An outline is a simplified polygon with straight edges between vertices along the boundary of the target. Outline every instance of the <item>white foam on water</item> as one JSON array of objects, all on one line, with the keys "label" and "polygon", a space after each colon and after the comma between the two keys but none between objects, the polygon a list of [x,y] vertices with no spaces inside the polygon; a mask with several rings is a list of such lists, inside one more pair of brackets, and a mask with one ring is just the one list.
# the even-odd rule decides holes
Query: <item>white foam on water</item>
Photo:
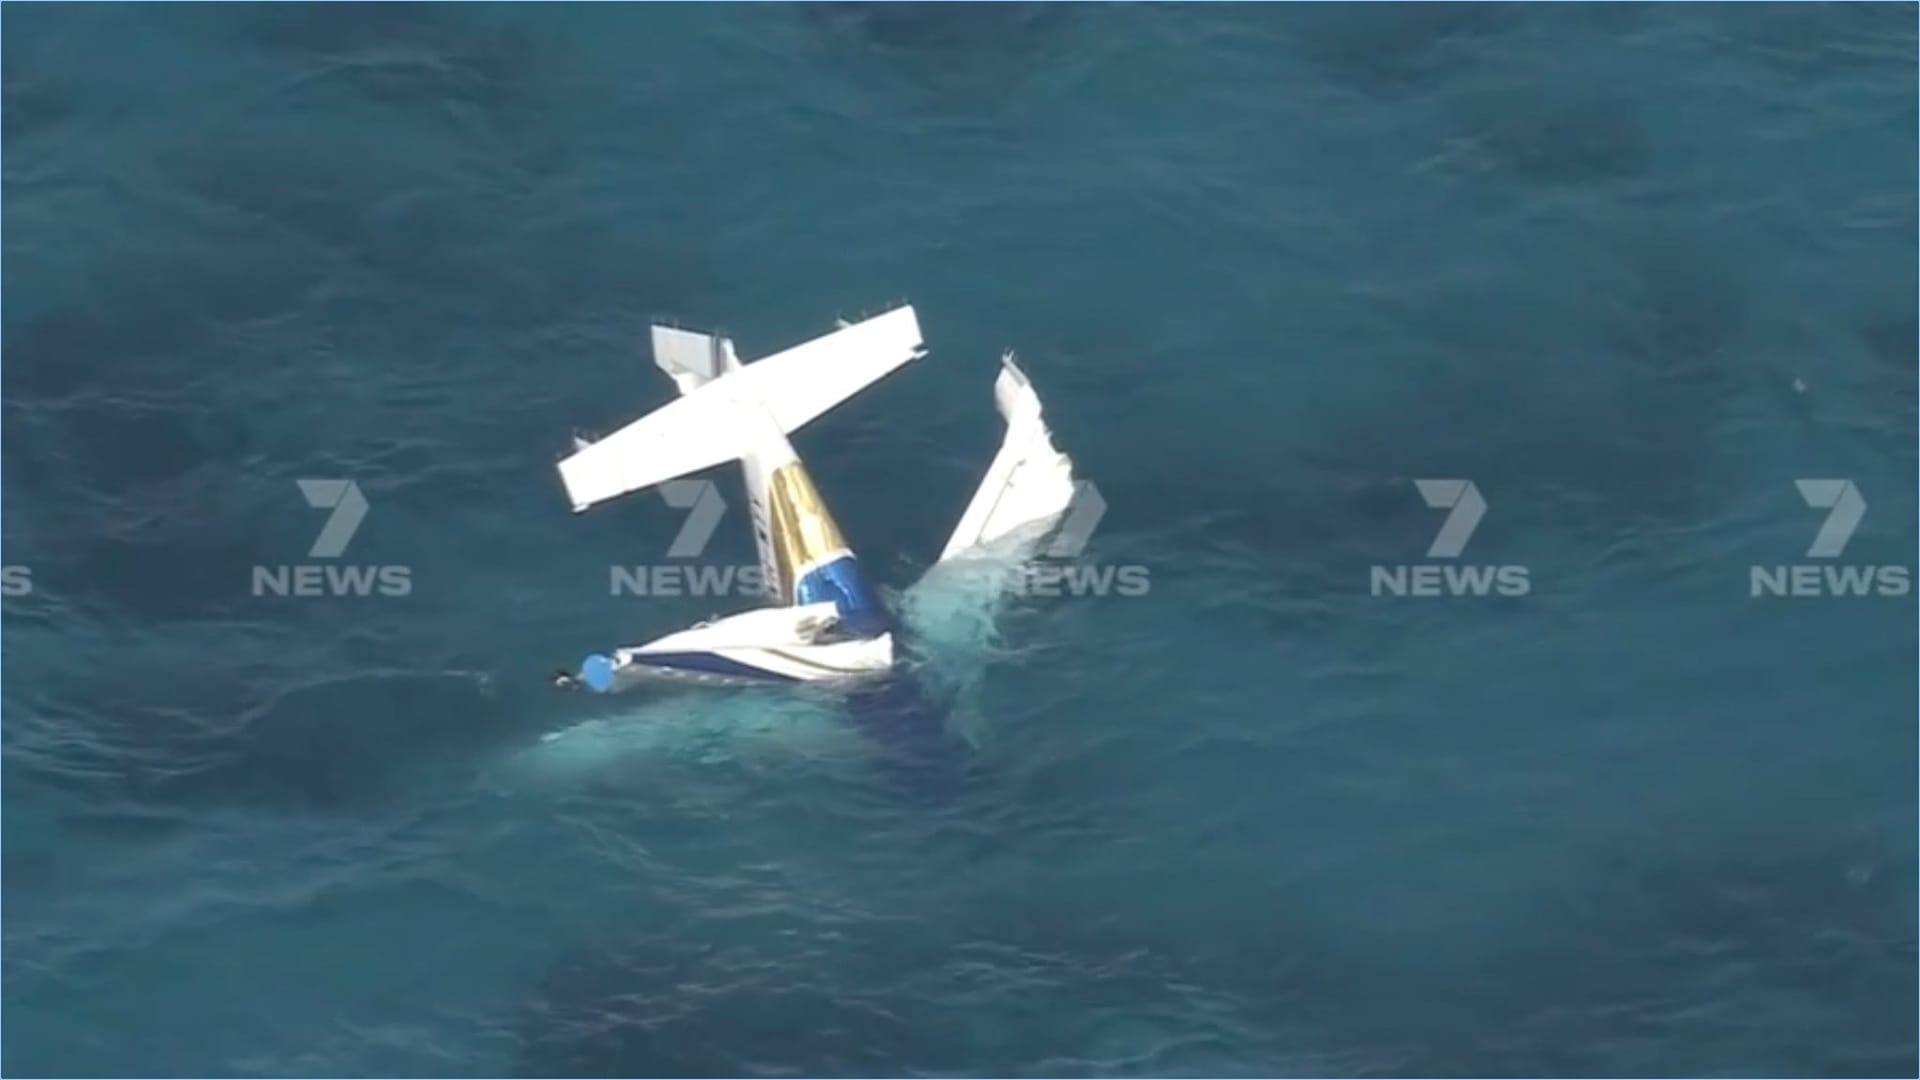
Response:
[{"label": "white foam on water", "polygon": [[517,751],[508,766],[510,775],[556,781],[588,778],[609,769],[648,761],[698,767],[729,762],[843,760],[863,752],[858,735],[846,721],[844,709],[830,696],[782,687],[762,690],[639,690],[606,698],[606,707],[592,716],[547,733]]}]

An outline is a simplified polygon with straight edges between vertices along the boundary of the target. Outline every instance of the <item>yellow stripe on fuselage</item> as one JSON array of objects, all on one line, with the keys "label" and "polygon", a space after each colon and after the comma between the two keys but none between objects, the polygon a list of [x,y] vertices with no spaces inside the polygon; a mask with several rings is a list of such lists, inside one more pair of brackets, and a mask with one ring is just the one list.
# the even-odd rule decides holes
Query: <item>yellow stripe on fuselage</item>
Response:
[{"label": "yellow stripe on fuselage", "polygon": [[769,478],[767,489],[771,548],[781,597],[789,602],[794,600],[798,575],[829,556],[846,549],[845,540],[801,462],[795,459],[777,467]]}]

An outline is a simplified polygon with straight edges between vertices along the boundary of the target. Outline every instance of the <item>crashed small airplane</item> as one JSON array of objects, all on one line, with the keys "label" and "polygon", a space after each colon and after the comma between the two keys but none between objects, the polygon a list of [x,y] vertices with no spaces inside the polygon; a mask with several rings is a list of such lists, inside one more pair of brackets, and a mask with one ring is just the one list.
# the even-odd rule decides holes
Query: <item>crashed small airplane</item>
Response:
[{"label": "crashed small airplane", "polygon": [[[576,513],[611,499],[738,459],[743,466],[758,552],[771,603],[636,645],[586,657],[576,672],[556,671],[555,684],[609,694],[651,681],[746,683],[856,680],[889,672],[896,665],[898,622],[864,573],[787,436],[926,351],[913,307],[901,306],[748,364],[740,362],[729,339],[657,324],[652,327],[653,359],[681,391],[677,399],[596,442],[579,441],[557,468]],[[995,383],[996,404],[1007,426],[1003,443],[942,553],[940,561],[1037,544],[1067,513],[1075,492],[1071,461],[1055,448],[1029,380],[1008,352]]]}]

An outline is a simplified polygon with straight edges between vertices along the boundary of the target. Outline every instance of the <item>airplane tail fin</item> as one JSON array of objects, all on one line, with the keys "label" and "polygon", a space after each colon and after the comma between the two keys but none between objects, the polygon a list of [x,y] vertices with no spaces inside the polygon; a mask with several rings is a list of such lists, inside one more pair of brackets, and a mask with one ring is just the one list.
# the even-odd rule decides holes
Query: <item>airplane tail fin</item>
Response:
[{"label": "airplane tail fin", "polygon": [[724,337],[657,324],[651,327],[651,340],[655,364],[673,379],[683,394],[691,392],[725,374],[741,367],[730,340]]},{"label": "airplane tail fin", "polygon": [[762,442],[768,422],[783,434],[793,432],[924,352],[915,310],[903,306],[742,366],[724,339],[661,327],[654,328],[655,362],[681,386],[683,396],[561,460],[558,469],[575,511],[583,511],[602,501],[752,454]]}]

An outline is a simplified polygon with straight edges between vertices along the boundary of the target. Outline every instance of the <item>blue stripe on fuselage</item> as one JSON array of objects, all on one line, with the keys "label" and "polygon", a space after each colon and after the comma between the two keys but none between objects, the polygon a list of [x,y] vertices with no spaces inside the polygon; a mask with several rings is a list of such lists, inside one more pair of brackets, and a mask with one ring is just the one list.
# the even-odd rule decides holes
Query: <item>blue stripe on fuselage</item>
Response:
[{"label": "blue stripe on fuselage", "polygon": [[721,675],[775,682],[792,682],[799,681],[790,676],[736,661],[716,654],[704,652],[682,652],[678,653],[640,653],[632,655],[631,662],[638,665],[671,670]]}]

